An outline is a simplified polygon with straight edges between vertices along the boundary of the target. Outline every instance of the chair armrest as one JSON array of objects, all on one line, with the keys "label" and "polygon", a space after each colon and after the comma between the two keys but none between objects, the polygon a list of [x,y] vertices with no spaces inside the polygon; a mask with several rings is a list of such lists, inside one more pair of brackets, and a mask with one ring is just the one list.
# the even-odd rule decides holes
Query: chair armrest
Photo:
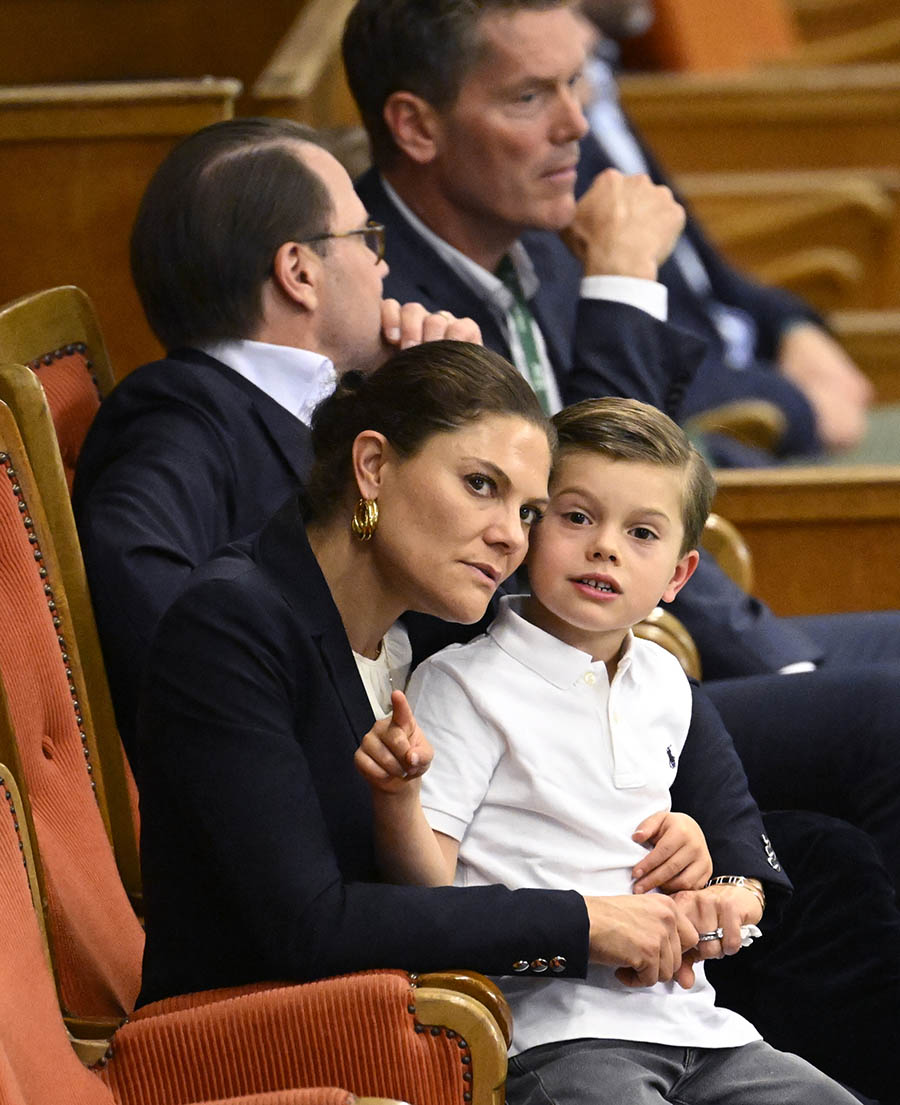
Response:
[{"label": "chair armrest", "polygon": [[415,987],[441,988],[465,993],[481,1002],[493,1016],[505,1039],[507,1046],[511,1043],[512,1033],[512,1013],[506,998],[500,989],[491,979],[477,972],[464,970],[454,971],[449,970],[412,976]]},{"label": "chair armrest", "polygon": [[404,972],[374,971],[299,985],[251,989],[203,1003],[193,994],[191,1008],[182,1008],[178,999],[143,1009],[114,1035],[107,1060],[98,1071],[121,1105],[145,1105],[162,1101],[175,1105],[296,1087],[340,1085],[355,1093],[382,1095],[433,1105],[458,1105],[468,1093],[475,1105],[501,1105],[506,1069],[506,1045],[496,1021],[478,1001],[467,994],[432,988],[414,989]]},{"label": "chair armrest", "polygon": [[691,635],[681,622],[672,614],[657,606],[647,617],[632,628],[635,636],[656,643],[674,655],[688,676],[699,680],[703,677],[699,653]]},{"label": "chair armrest", "polygon": [[692,416],[685,422],[685,429],[691,436],[712,433],[726,434],[747,445],[774,453],[787,427],[786,416],[773,402],[762,399],[747,399],[733,401]]}]

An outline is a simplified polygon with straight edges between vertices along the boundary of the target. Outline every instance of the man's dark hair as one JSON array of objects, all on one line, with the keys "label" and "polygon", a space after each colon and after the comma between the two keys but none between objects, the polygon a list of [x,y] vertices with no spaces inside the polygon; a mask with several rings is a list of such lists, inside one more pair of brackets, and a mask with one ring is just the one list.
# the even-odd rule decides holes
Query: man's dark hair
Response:
[{"label": "man's dark hair", "polygon": [[261,291],[279,247],[286,241],[299,241],[327,231],[333,205],[324,182],[298,158],[295,143],[314,140],[312,131],[292,121],[272,118],[243,118],[214,123],[179,142],[152,177],[140,206],[131,237],[131,273],[151,328],[167,349],[209,341],[252,336],[262,320]]},{"label": "man's dark hair", "polygon": [[541,10],[570,6],[572,0],[359,0],[347,18],[342,46],[346,76],[369,136],[376,165],[387,167],[398,151],[383,117],[384,104],[395,91],[409,91],[419,96],[440,111],[453,105],[466,74],[477,60],[481,46],[478,31],[479,20],[494,12],[511,14],[519,10]]}]

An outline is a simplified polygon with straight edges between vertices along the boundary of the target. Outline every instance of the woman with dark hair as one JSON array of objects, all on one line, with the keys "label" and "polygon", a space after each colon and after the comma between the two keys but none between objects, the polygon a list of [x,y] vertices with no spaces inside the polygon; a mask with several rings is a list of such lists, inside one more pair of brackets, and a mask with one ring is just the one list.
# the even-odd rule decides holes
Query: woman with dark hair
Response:
[{"label": "woman with dark hair", "polygon": [[[378,882],[371,791],[353,764],[361,739],[390,710],[392,683],[399,687],[422,642],[418,625],[409,621],[409,634],[391,627],[406,610],[471,624],[480,620],[500,582],[522,562],[529,532],[546,497],[553,434],[528,384],[499,355],[465,343],[441,342],[406,349],[369,377],[346,377],[313,418],[315,462],[306,492],[286,505],[255,537],[227,546],[198,570],[160,623],[147,668],[138,730],[147,936],[142,1002],[188,991],[273,979],[311,979],[364,968],[403,966],[422,971],[458,963],[491,974],[527,973],[584,977],[589,960],[632,969],[640,985],[673,978],[697,933],[663,893],[587,899],[572,891],[396,886]],[[759,817],[748,798],[750,810],[724,867],[758,845]],[[775,873],[775,899],[788,883]]]},{"label": "woman with dark hair", "polygon": [[472,623],[481,618],[498,584],[522,561],[529,526],[546,494],[552,433],[528,385],[501,357],[475,346],[448,342],[407,349],[369,378],[350,374],[317,412],[313,433],[316,464],[305,494],[289,501],[256,537],[227,546],[196,572],[160,624],[148,664],[138,728],[147,934],[142,1000],[256,980],[313,978],[366,967],[464,962],[502,973],[523,956],[565,956],[577,974],[587,969],[588,917],[580,895],[530,892],[516,909],[508,891],[421,890],[377,884],[369,788],[353,767],[354,752],[375,718],[359,669],[372,668],[368,682],[400,680],[412,646],[391,626],[406,609]]}]

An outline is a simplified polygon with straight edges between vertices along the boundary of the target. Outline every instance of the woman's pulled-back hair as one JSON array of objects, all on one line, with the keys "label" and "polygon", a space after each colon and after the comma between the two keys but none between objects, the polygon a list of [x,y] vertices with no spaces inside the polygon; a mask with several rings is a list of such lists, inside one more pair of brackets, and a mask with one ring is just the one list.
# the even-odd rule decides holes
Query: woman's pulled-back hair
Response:
[{"label": "woman's pulled-back hair", "polygon": [[612,460],[637,461],[683,471],[682,521],[685,532],[681,554],[698,547],[715,491],[715,481],[706,462],[677,424],[657,408],[636,400],[609,397],[585,400],[561,411],[553,418],[558,440],[557,459],[573,452],[582,451],[594,452]]},{"label": "woman's pulled-back hair", "polygon": [[382,433],[401,458],[410,458],[436,433],[454,431],[488,414],[515,415],[532,423],[546,433],[551,449],[556,436],[531,387],[508,361],[498,354],[474,344],[447,340],[417,345],[396,354],[369,376],[355,371],[342,376],[334,393],[317,407],[311,421],[314,464],[305,488],[305,517],[307,522],[327,520],[342,504],[353,479],[352,446],[357,436],[366,429]]}]

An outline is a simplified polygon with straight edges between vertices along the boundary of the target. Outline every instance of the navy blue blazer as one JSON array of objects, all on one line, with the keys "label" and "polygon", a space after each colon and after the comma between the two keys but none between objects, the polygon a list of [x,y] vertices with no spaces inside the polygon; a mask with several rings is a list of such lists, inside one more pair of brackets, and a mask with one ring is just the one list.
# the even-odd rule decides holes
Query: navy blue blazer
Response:
[{"label": "navy blue blazer", "polygon": [[[177,993],[270,979],[307,980],[365,968],[396,967],[425,971],[459,963],[492,974],[509,974],[515,961],[564,956],[569,976],[583,977],[587,964],[588,916],[581,896],[570,891],[402,887],[378,883],[369,788],[354,767],[353,754],[374,719],[337,610],[305,535],[298,502],[290,501],[255,538],[229,545],[198,570],[164,616],[150,653],[139,721],[143,871],[147,930],[142,1003]],[[705,826],[717,870],[754,875],[767,882],[767,923],[776,920],[791,884],[768,860],[762,824],[729,738],[712,707],[698,699],[673,798]]]},{"label": "navy blue blazer", "polygon": [[[661,266],[658,279],[669,289],[669,322],[705,341],[705,354],[686,393],[682,409],[683,417],[741,398],[765,398],[775,403],[787,417],[787,428],[780,446],[780,454],[813,454],[821,450],[812,407],[800,389],[778,371],[774,362],[781,337],[786,327],[798,321],[810,321],[824,327],[823,321],[804,301],[789,292],[755,282],[728,264],[706,237],[688,205],[685,234],[702,261],[710,281],[712,297],[718,302],[742,309],[750,315],[757,328],[756,362],[740,372],[728,367],[724,359],[724,345],[709,313],[709,299],[693,289],[672,257]],[[590,133],[582,140],[578,174],[577,193],[582,194],[600,172],[615,165],[596,134]],[[653,181],[673,187],[649,151],[640,144]],[[736,449],[731,460],[740,465],[740,454]],[[717,442],[717,448],[724,449],[725,443]]]},{"label": "navy blue blazer", "polygon": [[257,531],[306,475],[312,458],[307,427],[253,384],[214,359],[196,350],[178,350],[163,360],[143,366],[124,379],[104,401],[90,429],[79,458],[73,492],[73,504],[120,733],[131,756],[140,674],[156,624],[191,572],[222,544]]},{"label": "navy blue blazer", "polygon": [[[581,266],[555,233],[532,231],[522,238],[540,281],[540,288],[530,305],[540,327],[564,404],[599,395],[622,395],[647,401],[677,418],[692,375],[705,354],[705,344],[694,335],[657,320],[638,308],[602,300],[582,299],[578,293],[581,277]],[[391,270],[385,282],[386,293],[403,302],[419,301],[431,310],[446,309],[459,316],[473,317],[481,328],[485,345],[509,356],[507,339],[481,299],[402,218],[385,192],[376,170],[370,170],[356,184],[357,190],[371,217],[387,225],[386,254]]]},{"label": "navy blue blazer", "polygon": [[[579,295],[580,267],[555,233],[531,231],[522,238],[542,283],[533,304],[565,402],[601,395],[626,395],[643,400],[674,414],[705,344],[701,340],[655,319],[638,309],[614,303],[582,300]],[[699,569],[671,607],[695,639],[707,679],[774,672],[792,662],[821,660],[824,651],[796,626],[776,617],[768,607],[744,593],[703,553]],[[509,358],[509,343],[484,302],[411,227],[387,197],[378,175],[370,170],[356,185],[370,216],[387,225],[386,255],[390,268],[385,291],[402,301],[417,300],[434,310],[443,308],[471,317],[480,325],[485,344]]]}]

